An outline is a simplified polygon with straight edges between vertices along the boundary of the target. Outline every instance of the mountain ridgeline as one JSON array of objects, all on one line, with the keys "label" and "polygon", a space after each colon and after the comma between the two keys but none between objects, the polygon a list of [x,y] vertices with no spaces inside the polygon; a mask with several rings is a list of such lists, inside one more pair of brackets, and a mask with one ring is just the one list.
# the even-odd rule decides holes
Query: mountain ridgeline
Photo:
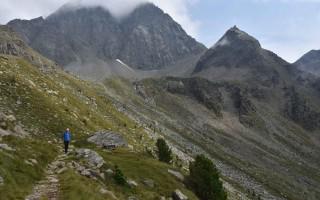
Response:
[{"label": "mountain ridgeline", "polygon": [[42,17],[31,20],[13,20],[7,24],[21,34],[23,39],[33,48],[49,58],[64,66],[74,63],[80,63],[93,62],[97,60],[109,61],[119,59],[133,68],[147,70],[163,68],[186,57],[199,54],[206,50],[205,46],[199,43],[188,35],[171,17],[153,4],[147,3],[141,5],[126,17],[119,19],[112,16],[109,11],[101,7],[85,8],[72,8],[68,5],[65,5],[56,12],[44,19]]}]

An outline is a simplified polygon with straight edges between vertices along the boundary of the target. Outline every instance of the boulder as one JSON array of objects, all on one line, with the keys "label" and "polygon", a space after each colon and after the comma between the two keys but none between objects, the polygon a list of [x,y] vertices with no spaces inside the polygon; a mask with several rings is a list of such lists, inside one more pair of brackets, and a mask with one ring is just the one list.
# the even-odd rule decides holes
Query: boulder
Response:
[{"label": "boulder", "polygon": [[84,169],[79,173],[83,176],[85,176],[90,178],[92,176],[89,170],[88,169]]},{"label": "boulder", "polygon": [[154,188],[155,184],[153,180],[151,179],[145,179],[143,182],[143,184],[150,188]]},{"label": "boulder", "polygon": [[76,154],[78,158],[84,158],[89,166],[92,168],[101,168],[105,162],[103,158],[96,152],[92,150],[88,149],[85,149],[81,148],[83,149],[78,149],[76,150]]},{"label": "boulder", "polygon": [[38,164],[37,160],[35,159],[29,159],[30,162],[36,165]]},{"label": "boulder", "polygon": [[129,200],[138,200],[138,198],[133,196],[129,196],[128,199]]},{"label": "boulder", "polygon": [[107,189],[102,188],[98,191],[102,194],[107,195],[113,199],[117,199],[117,198],[112,191],[107,190]]},{"label": "boulder", "polygon": [[5,130],[1,128],[0,129],[0,137],[7,136],[11,134],[10,132]]},{"label": "boulder", "polygon": [[53,170],[57,170],[61,168],[65,167],[65,162],[61,161],[55,161],[51,163],[49,167]]},{"label": "boulder", "polygon": [[16,125],[13,130],[16,136],[23,137],[25,137],[29,135],[30,134],[26,132],[21,126],[22,125]]},{"label": "boulder", "polygon": [[177,189],[173,192],[172,196],[174,200],[188,200],[188,197],[182,193],[179,189]]},{"label": "boulder", "polygon": [[7,123],[8,122],[15,123],[16,121],[16,119],[14,115],[8,115],[6,118]]},{"label": "boulder", "polygon": [[104,148],[110,149],[111,148],[123,147],[127,147],[128,145],[127,141],[123,138],[120,134],[109,131],[101,131],[103,132],[98,132],[89,138],[88,137],[88,141],[93,143]]},{"label": "boulder", "polygon": [[5,115],[5,114],[0,112],[0,137],[3,136],[10,135],[14,135],[22,138],[28,135],[28,133],[23,129],[21,124],[19,123],[17,123],[17,121],[14,115]]},{"label": "boulder", "polygon": [[178,179],[178,180],[183,181],[184,181],[184,175],[179,172],[174,170],[168,169],[168,173],[169,173]]},{"label": "boulder", "polygon": [[0,186],[4,185],[4,180],[0,175]]},{"label": "boulder", "polygon": [[8,151],[14,151],[14,149],[10,147],[6,144],[0,144],[0,149],[2,149]]},{"label": "boulder", "polygon": [[68,168],[66,167],[64,167],[62,168],[58,170],[57,169],[57,174],[60,174],[68,170]]},{"label": "boulder", "polygon": [[136,181],[132,180],[128,180],[127,182],[130,187],[137,187],[138,185],[138,183]]},{"label": "boulder", "polygon": [[109,176],[113,176],[114,172],[112,169],[108,169],[104,172]]}]

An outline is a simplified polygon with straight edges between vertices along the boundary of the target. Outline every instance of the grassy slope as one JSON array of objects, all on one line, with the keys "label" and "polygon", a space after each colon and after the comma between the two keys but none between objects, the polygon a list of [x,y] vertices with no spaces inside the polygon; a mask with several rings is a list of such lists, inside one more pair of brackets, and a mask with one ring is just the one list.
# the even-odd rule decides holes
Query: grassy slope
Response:
[{"label": "grassy slope", "polygon": [[[319,152],[316,141],[313,140],[312,133],[305,130],[291,121],[284,118],[279,112],[273,102],[279,104],[278,96],[271,96],[271,104],[265,100],[255,102],[259,115],[253,116],[262,118],[265,123],[251,129],[241,125],[235,114],[225,112],[225,117],[221,119],[213,117],[205,111],[198,103],[180,95],[174,95],[167,92],[160,85],[166,85],[161,78],[156,80],[144,80],[143,83],[146,93],[156,101],[156,107],[149,105],[141,107],[138,113],[148,116],[152,120],[156,120],[163,126],[179,134],[192,143],[202,147],[207,153],[220,160],[245,172],[258,181],[272,192],[280,196],[285,196],[289,199],[298,199],[308,197],[311,199],[317,199],[320,192],[315,190],[320,177],[317,175],[319,171],[316,167],[319,163],[318,156],[313,152]],[[143,102],[143,98],[139,97],[133,90],[124,92],[129,87],[126,82],[117,80],[110,80],[106,82],[109,87],[115,87],[114,92],[121,88],[123,94],[130,94],[121,101],[138,106],[143,103],[134,103],[137,101]],[[301,178],[310,181],[311,184],[301,183]],[[209,124],[202,125],[197,121],[199,120]],[[155,110],[152,114],[149,110]],[[130,101],[131,97],[135,100]],[[304,193],[299,192],[303,189]],[[276,92],[277,95],[282,93]],[[275,91],[267,91],[271,93]],[[156,115],[161,116],[155,118]]]},{"label": "grassy slope", "polygon": [[[4,186],[0,187],[0,196],[2,200],[11,199],[23,199],[30,191],[34,182],[38,181],[42,178],[46,165],[57,155],[57,151],[54,146],[48,144],[44,141],[29,139],[20,139],[12,137],[7,137],[2,141],[8,144],[17,150],[13,153],[15,154],[8,153],[4,151],[0,151],[0,174],[5,180]],[[38,164],[33,166],[25,163],[24,161],[30,159],[36,159],[38,162]]]},{"label": "grassy slope", "polygon": [[[12,147],[17,148],[17,152],[13,153],[0,151],[0,174],[5,180],[5,186],[0,187],[1,199],[21,199],[32,190],[32,185],[42,178],[45,166],[53,160],[57,153],[56,145],[60,145],[61,132],[67,127],[72,130],[76,147],[88,146],[85,141],[88,135],[98,130],[107,129],[121,133],[134,147],[135,151],[140,152],[147,146],[153,145],[153,141],[144,132],[142,127],[138,127],[135,123],[115,109],[111,100],[105,94],[105,88],[100,85],[95,85],[75,78],[59,70],[51,70],[43,72],[22,59],[10,56],[0,56],[0,110],[7,112],[12,111],[19,122],[23,124],[32,135],[30,139],[19,139],[6,137],[2,140]],[[129,153],[125,151],[117,154],[110,154],[100,151],[105,158],[111,160],[113,165],[117,164],[122,167],[126,175],[134,178],[141,177],[146,174],[154,179],[159,185],[153,191],[149,191],[142,187],[134,191],[128,191],[144,199],[157,196],[158,192],[168,195],[176,188],[180,188],[190,195],[191,199],[196,199],[190,192],[183,188],[182,184],[166,173],[166,166],[153,159],[138,159],[143,155],[139,153]],[[92,199],[101,199],[105,197],[97,194],[97,187],[98,183],[71,172],[62,177],[62,196],[66,199],[76,199],[88,197]],[[112,180],[108,183],[108,189],[115,189],[115,193],[121,199],[125,197],[120,194],[126,193],[127,189],[116,186]],[[32,168],[23,162],[30,158],[36,158],[39,163],[36,167]],[[54,141],[50,145],[47,141]]]}]

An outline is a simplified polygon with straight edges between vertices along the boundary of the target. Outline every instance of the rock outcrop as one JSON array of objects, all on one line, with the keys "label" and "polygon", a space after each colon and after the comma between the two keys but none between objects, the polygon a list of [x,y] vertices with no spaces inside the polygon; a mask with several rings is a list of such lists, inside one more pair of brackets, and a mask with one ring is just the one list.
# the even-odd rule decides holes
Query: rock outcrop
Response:
[{"label": "rock outcrop", "polygon": [[8,151],[14,151],[14,149],[10,147],[6,144],[0,144],[0,151],[2,149]]},{"label": "rock outcrop", "polygon": [[184,175],[179,172],[174,170],[168,169],[168,173],[172,175],[180,181],[184,181],[185,177],[184,179]]},{"label": "rock outcrop", "polygon": [[0,113],[0,136],[12,135],[20,137],[25,137],[29,134],[22,128],[22,125],[18,122],[17,121],[14,115],[11,114],[7,115],[1,112]]},{"label": "rock outcrop", "polygon": [[123,138],[120,134],[109,131],[101,131],[94,134],[94,135],[89,138],[88,137],[88,141],[93,143],[101,147],[109,149],[120,147],[127,147],[128,145],[127,141]]},{"label": "rock outcrop", "polygon": [[102,166],[105,162],[103,158],[96,152],[92,150],[88,149],[76,149],[76,155],[78,158],[82,158],[86,161],[88,165],[94,169],[98,169],[102,167]]},{"label": "rock outcrop", "polygon": [[179,190],[178,189],[174,191],[172,195],[173,199],[176,200],[188,200],[188,197]]}]

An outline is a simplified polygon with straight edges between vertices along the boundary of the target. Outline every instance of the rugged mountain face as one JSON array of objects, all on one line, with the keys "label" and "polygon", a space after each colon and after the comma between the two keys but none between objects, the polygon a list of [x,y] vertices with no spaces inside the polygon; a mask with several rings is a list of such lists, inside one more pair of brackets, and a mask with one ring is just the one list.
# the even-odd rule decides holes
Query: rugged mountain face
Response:
[{"label": "rugged mountain face", "polygon": [[262,199],[310,199],[317,200],[320,196],[318,185],[320,180],[319,169],[320,138],[317,133],[320,129],[319,118],[320,110],[317,104],[320,98],[316,90],[304,86],[300,88],[297,84],[290,88],[272,88],[240,82],[215,82],[200,78],[176,78],[148,79],[132,83],[121,80],[106,80],[107,92],[120,102],[116,104],[123,113],[153,129],[155,133],[159,133],[190,155],[204,153],[211,157],[217,165],[223,176],[230,183],[235,183],[254,200],[258,195]]},{"label": "rugged mountain face", "polygon": [[311,50],[311,51],[302,56],[299,60],[298,60],[293,64],[296,66],[301,70],[308,72],[309,72],[315,75],[320,76],[320,50]]},{"label": "rugged mountain face", "polygon": [[13,20],[7,24],[22,35],[23,39],[32,47],[53,60],[64,66],[70,65],[74,63],[88,63],[98,60],[106,61],[120,59],[131,67],[146,70],[163,68],[191,55],[196,55],[202,53],[206,48],[189,36],[186,33],[170,16],[166,14],[160,9],[152,4],[142,4],[129,15],[121,19],[117,19],[111,15],[108,11],[100,7],[88,8],[71,8],[67,5],[45,19],[41,18],[34,19],[29,21],[25,20]]},{"label": "rugged mountain face", "polygon": [[236,27],[233,27],[225,33],[225,35],[211,48],[201,57],[197,64],[193,73],[195,75],[204,77],[213,80],[233,80],[257,82],[264,85],[269,86],[275,85],[287,78],[284,76],[289,72],[289,64],[273,53],[263,49],[257,40],[245,32],[240,30]]},{"label": "rugged mountain face", "polygon": [[9,55],[22,57],[35,65],[39,67],[46,68],[52,68],[57,66],[54,62],[48,60],[25,44],[23,40],[19,37],[17,33],[13,31],[11,27],[5,26],[0,26],[0,54],[4,54]]}]

